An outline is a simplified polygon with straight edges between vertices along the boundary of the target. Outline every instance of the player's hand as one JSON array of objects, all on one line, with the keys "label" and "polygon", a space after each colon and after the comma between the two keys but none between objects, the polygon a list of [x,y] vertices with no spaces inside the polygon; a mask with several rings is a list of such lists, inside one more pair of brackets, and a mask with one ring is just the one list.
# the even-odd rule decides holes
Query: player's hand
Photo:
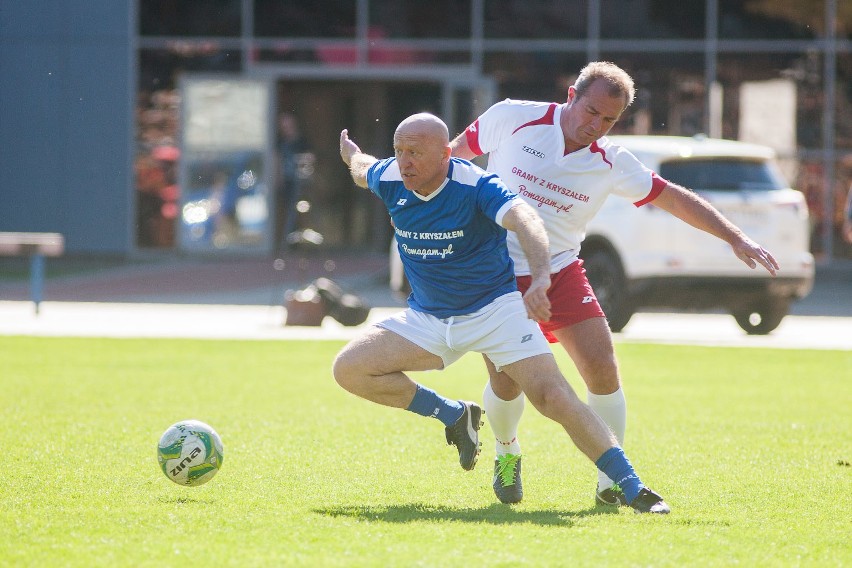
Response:
[{"label": "player's hand", "polygon": [[533,280],[530,286],[523,296],[523,299],[529,318],[537,322],[544,322],[549,320],[551,316],[551,304],[547,295],[547,291],[550,285],[549,274],[547,279]]},{"label": "player's hand", "polygon": [[743,237],[740,241],[732,245],[734,254],[748,266],[753,269],[759,264],[765,268],[772,276],[776,276],[777,271],[781,267],[771,253],[747,237]]},{"label": "player's hand", "polygon": [[340,141],[340,154],[342,159],[347,166],[349,166],[353,155],[361,152],[360,148],[349,138],[347,129],[341,130]]}]

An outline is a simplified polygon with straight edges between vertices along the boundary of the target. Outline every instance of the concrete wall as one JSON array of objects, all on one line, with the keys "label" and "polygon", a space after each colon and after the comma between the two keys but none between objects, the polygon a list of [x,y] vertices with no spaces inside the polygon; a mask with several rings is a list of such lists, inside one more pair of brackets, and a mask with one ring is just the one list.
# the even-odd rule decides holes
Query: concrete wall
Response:
[{"label": "concrete wall", "polygon": [[135,75],[132,57],[131,25],[135,19],[131,0],[31,0],[2,2],[0,9],[0,231],[47,231],[64,233],[68,253],[128,253],[131,249],[132,150],[131,145]]}]

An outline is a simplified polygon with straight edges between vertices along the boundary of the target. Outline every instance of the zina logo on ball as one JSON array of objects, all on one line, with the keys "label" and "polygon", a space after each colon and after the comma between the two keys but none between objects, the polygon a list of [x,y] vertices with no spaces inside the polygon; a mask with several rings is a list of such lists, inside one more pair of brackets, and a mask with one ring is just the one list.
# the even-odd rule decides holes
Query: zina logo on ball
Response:
[{"label": "zina logo on ball", "polygon": [[183,486],[197,486],[205,483],[215,476],[223,462],[223,446],[220,436],[208,425],[197,420],[184,420],[169,427],[159,440],[157,454],[158,462],[163,472],[171,481]]}]

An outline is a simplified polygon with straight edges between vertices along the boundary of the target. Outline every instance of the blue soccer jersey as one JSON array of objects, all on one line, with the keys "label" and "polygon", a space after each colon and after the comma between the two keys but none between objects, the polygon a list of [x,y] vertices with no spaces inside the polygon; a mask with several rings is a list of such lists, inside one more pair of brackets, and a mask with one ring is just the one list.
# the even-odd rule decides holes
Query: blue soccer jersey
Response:
[{"label": "blue soccer jersey", "polygon": [[367,173],[368,186],[385,204],[393,221],[400,257],[412,290],[407,302],[411,308],[441,318],[471,313],[483,307],[501,295],[517,290],[512,263],[506,244],[506,231],[499,223],[516,198],[500,179],[465,160],[451,157],[448,176],[441,188],[425,197],[406,189],[403,184],[396,158],[390,158],[375,163]]}]

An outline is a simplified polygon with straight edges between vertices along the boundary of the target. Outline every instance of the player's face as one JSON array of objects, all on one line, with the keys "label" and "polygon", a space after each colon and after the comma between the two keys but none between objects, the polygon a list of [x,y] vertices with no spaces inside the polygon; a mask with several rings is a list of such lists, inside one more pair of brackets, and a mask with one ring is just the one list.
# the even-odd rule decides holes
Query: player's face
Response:
[{"label": "player's face", "polygon": [[592,83],[583,96],[578,97],[573,87],[569,88],[568,107],[562,116],[562,127],[566,142],[566,150],[570,152],[589,145],[607,134],[620,117],[625,107],[625,98],[621,96],[611,96],[604,81],[598,80]]},{"label": "player's face", "polygon": [[440,187],[447,175],[450,149],[440,138],[430,133],[407,129],[394,133],[394,151],[401,172],[403,184],[408,190],[416,192],[422,195],[427,195]]}]

